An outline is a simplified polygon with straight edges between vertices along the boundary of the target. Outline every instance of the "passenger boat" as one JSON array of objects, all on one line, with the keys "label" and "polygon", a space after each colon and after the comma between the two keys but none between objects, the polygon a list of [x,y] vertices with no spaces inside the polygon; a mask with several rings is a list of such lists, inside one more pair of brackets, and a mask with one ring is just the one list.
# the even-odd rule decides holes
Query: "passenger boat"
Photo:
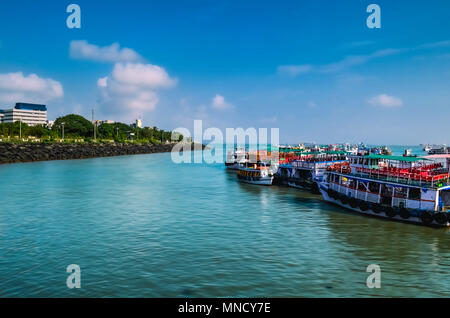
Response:
[{"label": "passenger boat", "polygon": [[345,162],[347,159],[346,155],[350,153],[343,151],[325,151],[323,152],[303,152],[297,153],[295,157],[282,158],[283,160],[275,176],[277,183],[287,185],[291,187],[309,190],[314,193],[320,194],[319,189],[319,183],[322,182],[324,173],[326,172],[326,168],[334,164]]},{"label": "passenger boat", "polygon": [[244,166],[248,161],[248,156],[246,151],[245,148],[242,148],[236,147],[233,152],[229,152],[227,155],[225,163],[226,168],[232,170],[238,170],[239,168]]},{"label": "passenger boat", "polygon": [[440,146],[431,147],[427,153],[430,155],[445,154],[449,154],[450,152],[450,148],[444,145]]},{"label": "passenger boat", "polygon": [[436,227],[446,227],[450,225],[450,182],[449,167],[450,157],[442,159],[444,155],[440,156],[440,162],[438,158],[428,157],[396,156],[370,154],[349,155],[349,162],[328,167],[319,188],[325,200],[329,202],[361,214],[399,221]]},{"label": "passenger boat", "polygon": [[271,166],[270,163],[265,162],[261,161],[257,161],[259,162],[253,164],[249,163],[244,164],[243,166],[239,167],[238,171],[237,176],[240,181],[252,184],[261,185],[271,185],[273,181],[274,177],[274,166]]}]

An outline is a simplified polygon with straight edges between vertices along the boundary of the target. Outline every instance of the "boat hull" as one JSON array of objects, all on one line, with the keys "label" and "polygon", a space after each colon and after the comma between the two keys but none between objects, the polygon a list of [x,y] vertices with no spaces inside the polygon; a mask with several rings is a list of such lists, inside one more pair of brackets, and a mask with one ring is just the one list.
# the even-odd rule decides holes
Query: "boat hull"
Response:
[{"label": "boat hull", "polygon": [[264,185],[268,186],[272,185],[273,179],[273,177],[269,177],[265,178],[261,178],[260,180],[251,180],[244,178],[239,178],[239,181],[246,183],[258,185]]},{"label": "boat hull", "polygon": [[343,204],[339,198],[337,199],[331,198],[328,194],[328,187],[324,184],[320,184],[319,190],[322,195],[323,199],[328,202],[346,209],[347,210],[363,215],[368,216],[400,222],[432,227],[440,227],[438,228],[446,227],[450,227],[449,221],[444,224],[439,224],[434,220],[428,224],[423,223],[420,217],[416,216],[411,216],[407,219],[402,218],[399,214],[392,217],[387,216],[384,212],[376,213],[372,211],[374,210],[369,209],[366,211],[361,210],[359,207],[352,207],[349,203]]},{"label": "boat hull", "polygon": [[237,176],[239,181],[251,184],[260,185],[272,185],[274,178],[273,174],[264,173],[266,174],[261,176],[261,172],[256,170],[239,169]]}]

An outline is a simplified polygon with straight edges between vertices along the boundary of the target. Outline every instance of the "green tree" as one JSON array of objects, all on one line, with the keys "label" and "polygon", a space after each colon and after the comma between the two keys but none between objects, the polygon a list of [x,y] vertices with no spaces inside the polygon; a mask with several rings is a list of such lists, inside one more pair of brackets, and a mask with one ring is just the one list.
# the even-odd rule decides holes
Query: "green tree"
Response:
[{"label": "green tree", "polygon": [[128,133],[133,130],[130,126],[123,123],[117,122],[118,123],[110,124],[104,123],[99,126],[98,129],[98,134],[99,138],[106,139],[113,139],[117,141],[121,141],[127,139]]},{"label": "green tree", "polygon": [[93,132],[94,126],[90,121],[79,115],[71,114],[56,119],[52,128],[53,131],[57,131],[60,135],[62,128],[62,123],[64,123],[64,130],[65,136],[70,137],[93,137]]}]

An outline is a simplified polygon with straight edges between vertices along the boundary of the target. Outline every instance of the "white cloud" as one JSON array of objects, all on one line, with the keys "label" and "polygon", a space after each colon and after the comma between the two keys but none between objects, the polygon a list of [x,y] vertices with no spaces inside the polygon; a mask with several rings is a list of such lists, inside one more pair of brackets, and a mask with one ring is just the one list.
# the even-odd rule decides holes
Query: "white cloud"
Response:
[{"label": "white cloud", "polygon": [[384,50],[379,50],[367,55],[349,55],[338,61],[333,63],[318,65],[302,64],[304,65],[282,65],[277,68],[278,73],[285,74],[294,77],[298,75],[304,74],[312,72],[323,73],[334,73],[338,72],[343,71],[351,67],[361,65],[375,59],[387,56],[401,53],[405,51],[404,49],[382,49]]},{"label": "white cloud", "polygon": [[418,48],[426,48],[424,49],[433,48],[438,48],[449,47],[450,45],[450,40],[442,40],[444,41],[440,41],[431,43],[424,44],[419,46]]},{"label": "white cloud", "polygon": [[379,50],[367,55],[354,55],[348,56],[337,62],[321,66],[319,69],[319,72],[328,73],[332,73],[342,71],[354,66],[362,65],[372,60],[383,57],[398,54],[404,51],[403,49],[382,49],[384,50]]},{"label": "white cloud", "polygon": [[115,65],[112,75],[116,81],[130,85],[140,86],[154,89],[161,88],[166,88],[174,86],[178,80],[170,78],[165,69],[159,66],[150,64],[139,64],[141,63],[133,64],[131,63],[123,64],[120,63]]},{"label": "white cloud", "polygon": [[372,105],[376,106],[387,107],[385,108],[399,107],[403,105],[403,101],[399,98],[385,94],[380,94],[380,95],[370,98],[368,102]]},{"label": "white cloud", "polygon": [[102,77],[104,78],[99,78],[97,82],[97,85],[100,87],[107,87],[108,77]]},{"label": "white cloud", "polygon": [[110,76],[97,79],[97,85],[101,93],[101,104],[103,113],[108,115],[118,113],[128,120],[132,120],[137,116],[141,116],[148,111],[154,110],[159,101],[157,90],[161,88],[168,88],[176,85],[177,79],[170,77],[163,67],[149,64],[131,63],[116,63]]},{"label": "white cloud", "polygon": [[221,110],[228,109],[232,107],[232,105],[226,102],[224,97],[222,95],[216,94],[212,101],[212,107],[216,109]]},{"label": "white cloud", "polygon": [[93,44],[91,44],[84,40],[74,40],[70,42],[70,54],[71,58],[78,59],[83,59],[96,61],[103,62],[110,62],[114,63],[121,62],[139,62],[143,60],[143,59],[137,52],[132,49],[126,48],[120,48],[120,44],[116,43],[111,44],[113,45],[101,47]]},{"label": "white cloud", "polygon": [[[293,77],[310,72],[325,73],[334,73],[346,70],[351,67],[364,64],[376,59],[388,56],[395,55],[411,51],[412,50],[419,50],[450,47],[450,39],[441,41],[419,45],[411,48],[390,48],[378,50],[366,55],[349,55],[335,62],[327,64],[317,65],[304,64],[302,65],[282,65],[277,68],[278,73],[287,74]],[[373,41],[362,41],[358,42],[354,42],[343,46],[345,47],[350,48],[355,48],[376,43]]]},{"label": "white cloud", "polygon": [[313,69],[311,65],[282,65],[277,68],[278,73],[282,74],[286,74],[290,76],[295,76],[306,73],[310,72]]},{"label": "white cloud", "polygon": [[53,99],[59,98],[64,95],[61,83],[49,78],[41,78],[35,74],[31,74],[26,76],[21,72],[14,73],[10,73],[0,74],[0,102],[13,103],[22,101],[24,102],[45,103]]}]

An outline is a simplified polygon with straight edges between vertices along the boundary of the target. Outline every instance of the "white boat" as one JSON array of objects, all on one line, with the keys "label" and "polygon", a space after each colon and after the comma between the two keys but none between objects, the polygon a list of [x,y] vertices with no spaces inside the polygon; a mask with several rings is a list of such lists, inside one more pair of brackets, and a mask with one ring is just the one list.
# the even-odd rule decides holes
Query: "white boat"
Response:
[{"label": "white boat", "polygon": [[226,168],[232,170],[238,170],[239,168],[244,166],[248,161],[248,156],[246,152],[245,148],[242,148],[236,147],[233,152],[229,152],[227,155],[225,163]]},{"label": "white boat", "polygon": [[445,154],[449,154],[450,152],[450,148],[445,145],[441,145],[443,146],[436,146],[430,147],[430,149],[426,152],[430,155]]},{"label": "white boat", "polygon": [[291,187],[310,190],[314,193],[320,194],[318,185],[322,180],[327,167],[337,163],[343,162],[347,160],[346,155],[350,153],[342,151],[326,151],[322,152],[301,152],[297,153],[293,160],[290,160],[281,164],[275,177],[280,184],[287,185]]},{"label": "white boat", "polygon": [[357,213],[387,219],[435,227],[450,227],[450,187],[449,160],[438,161],[431,157],[394,156],[369,154],[370,155],[349,155],[349,164],[329,167],[322,182],[319,186],[320,191],[326,201],[342,207]]}]

